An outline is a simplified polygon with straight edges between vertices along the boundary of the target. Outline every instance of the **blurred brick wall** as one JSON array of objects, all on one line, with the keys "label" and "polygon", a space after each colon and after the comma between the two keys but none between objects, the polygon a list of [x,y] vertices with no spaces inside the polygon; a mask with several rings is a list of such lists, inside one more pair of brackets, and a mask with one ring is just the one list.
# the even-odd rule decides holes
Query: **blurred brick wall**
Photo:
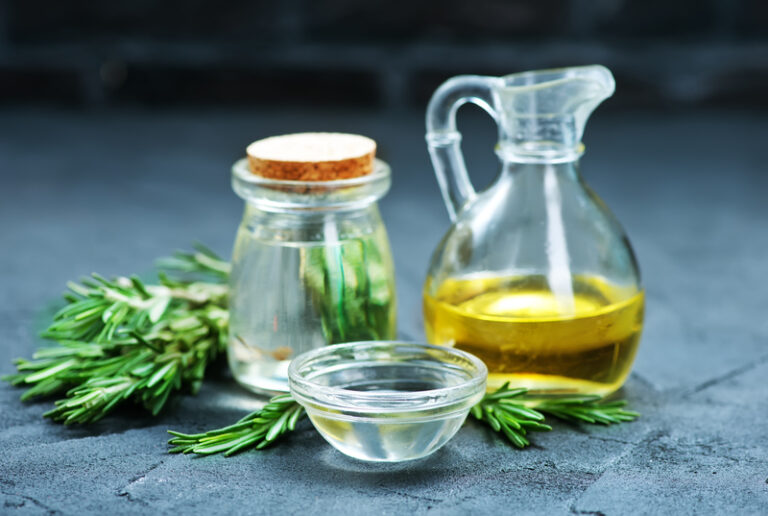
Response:
[{"label": "blurred brick wall", "polygon": [[168,1],[155,0],[0,0],[0,105],[35,103],[82,106],[145,105],[341,105],[392,108],[423,107],[433,89],[449,76],[463,73],[504,74],[527,69],[602,62],[615,72],[620,94],[612,101],[613,107],[653,108],[713,106],[768,109],[768,3],[764,0],[445,0],[441,1],[329,0],[224,1],[204,0]]}]

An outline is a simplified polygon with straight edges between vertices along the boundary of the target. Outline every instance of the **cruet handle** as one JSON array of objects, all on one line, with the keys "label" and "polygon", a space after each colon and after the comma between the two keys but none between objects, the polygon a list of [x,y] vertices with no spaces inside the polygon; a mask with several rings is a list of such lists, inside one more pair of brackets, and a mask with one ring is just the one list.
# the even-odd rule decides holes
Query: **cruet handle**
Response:
[{"label": "cruet handle", "polygon": [[498,116],[494,106],[494,91],[498,86],[501,79],[494,77],[467,75],[450,78],[434,92],[427,109],[426,123],[427,129],[426,138],[432,163],[451,221],[455,221],[458,213],[464,205],[475,197],[476,193],[469,178],[460,146],[461,136],[456,127],[455,115],[459,107],[468,102],[476,104],[482,108],[498,122]]}]

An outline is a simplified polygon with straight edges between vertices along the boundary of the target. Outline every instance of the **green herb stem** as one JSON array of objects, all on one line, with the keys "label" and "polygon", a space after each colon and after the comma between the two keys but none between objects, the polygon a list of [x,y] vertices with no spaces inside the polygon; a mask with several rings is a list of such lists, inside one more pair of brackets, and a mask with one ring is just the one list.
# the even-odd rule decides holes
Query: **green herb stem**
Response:
[{"label": "green herb stem", "polygon": [[288,395],[281,395],[272,398],[262,409],[253,412],[232,425],[198,434],[186,434],[174,431],[167,431],[175,437],[169,440],[169,444],[174,446],[168,453],[193,453],[203,455],[221,453],[228,456],[250,449],[261,449],[269,445],[284,434],[295,429],[298,420],[305,415],[304,409]]}]

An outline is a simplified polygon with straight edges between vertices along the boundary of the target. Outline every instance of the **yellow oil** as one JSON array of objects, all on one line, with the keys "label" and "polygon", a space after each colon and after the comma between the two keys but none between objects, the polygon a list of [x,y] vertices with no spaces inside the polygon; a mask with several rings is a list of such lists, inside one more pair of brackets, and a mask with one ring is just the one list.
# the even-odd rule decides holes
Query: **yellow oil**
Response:
[{"label": "yellow oil", "polygon": [[642,330],[645,294],[634,287],[620,287],[597,277],[579,276],[572,278],[572,294],[556,296],[550,289],[545,276],[518,276],[445,280],[431,296],[431,279],[427,280],[424,297],[424,310],[427,338],[432,344],[448,345],[470,352],[483,360],[489,368],[488,389],[494,389],[508,381],[514,386],[527,387],[532,393],[549,395],[584,394],[606,395],[620,388],[630,372]]}]

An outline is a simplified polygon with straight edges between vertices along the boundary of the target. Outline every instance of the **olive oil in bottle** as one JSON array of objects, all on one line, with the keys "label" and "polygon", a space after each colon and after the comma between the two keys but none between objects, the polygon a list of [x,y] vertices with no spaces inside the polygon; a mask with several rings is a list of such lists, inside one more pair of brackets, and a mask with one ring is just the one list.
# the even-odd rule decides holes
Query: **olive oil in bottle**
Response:
[{"label": "olive oil in bottle", "polygon": [[546,277],[533,275],[510,277],[472,277],[446,280],[433,291],[430,278],[425,286],[424,309],[427,338],[433,344],[450,345],[474,354],[485,362],[489,369],[488,390],[494,389],[508,381],[515,387],[528,387],[533,394],[553,395],[584,394],[607,395],[621,387],[629,374],[639,342],[643,322],[644,294],[635,287],[624,287],[612,284],[599,277],[577,276],[572,279],[572,294],[557,296],[550,288]]}]

